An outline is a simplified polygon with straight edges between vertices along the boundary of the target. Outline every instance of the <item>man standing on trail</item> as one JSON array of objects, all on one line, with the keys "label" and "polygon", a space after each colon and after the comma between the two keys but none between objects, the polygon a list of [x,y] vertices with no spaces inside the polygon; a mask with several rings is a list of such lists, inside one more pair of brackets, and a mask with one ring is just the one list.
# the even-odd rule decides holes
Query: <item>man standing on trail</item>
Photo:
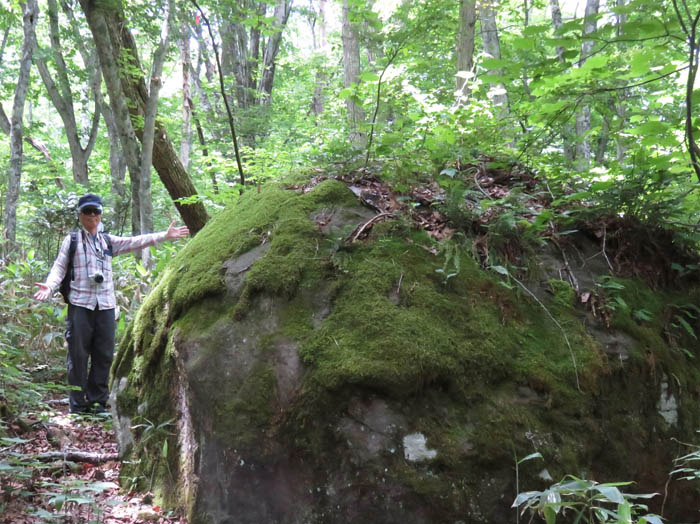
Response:
[{"label": "man standing on trail", "polygon": [[[115,316],[116,303],[112,271],[112,257],[159,243],[167,239],[185,238],[190,233],[186,226],[176,228],[174,220],[166,231],[130,237],[120,237],[99,233],[102,213],[102,199],[96,194],[86,194],[78,200],[78,218],[83,228],[75,236],[73,260],[68,260],[71,249],[71,234],[64,238],[58,255],[45,283],[36,283],[39,289],[33,296],[38,300],[43,301],[52,295],[59,287],[72,264],[70,288],[67,298],[68,304],[66,339],[68,343],[67,372],[69,385],[81,388],[70,392],[70,413],[81,413],[91,410],[104,412],[108,396],[108,379],[114,351],[116,321]],[[90,360],[90,369],[88,374],[88,360]]]}]

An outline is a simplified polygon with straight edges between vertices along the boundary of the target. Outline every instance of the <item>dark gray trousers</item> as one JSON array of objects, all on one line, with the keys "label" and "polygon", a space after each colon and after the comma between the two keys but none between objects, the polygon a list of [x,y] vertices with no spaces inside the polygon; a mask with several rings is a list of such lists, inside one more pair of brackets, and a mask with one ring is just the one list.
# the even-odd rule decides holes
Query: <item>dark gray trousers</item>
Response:
[{"label": "dark gray trousers", "polygon": [[109,395],[108,386],[109,374],[114,352],[116,323],[114,309],[101,310],[97,309],[93,310],[69,304],[68,309],[66,338],[68,345],[67,367],[68,375],[68,384],[72,386],[78,386],[81,390],[72,390],[69,395],[71,411],[76,412],[82,411],[95,403],[106,404]]}]

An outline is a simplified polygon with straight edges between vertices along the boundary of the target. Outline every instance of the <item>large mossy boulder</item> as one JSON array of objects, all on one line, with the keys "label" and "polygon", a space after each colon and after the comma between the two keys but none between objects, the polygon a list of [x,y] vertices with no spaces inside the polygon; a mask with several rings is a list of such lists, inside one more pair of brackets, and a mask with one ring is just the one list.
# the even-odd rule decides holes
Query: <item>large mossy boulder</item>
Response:
[{"label": "large mossy boulder", "polygon": [[[635,480],[640,491],[661,491],[677,451],[670,437],[689,439],[700,426],[699,372],[687,353],[698,353],[687,328],[668,336],[670,322],[682,304],[698,304],[698,289],[652,291],[637,280],[605,280],[619,300],[604,322],[576,305],[576,294],[568,283],[553,278],[560,270],[555,251],[543,252],[539,271],[534,259],[528,283],[510,280],[509,288],[498,273],[483,271],[463,249],[437,250],[434,241],[399,216],[374,225],[368,238],[350,243],[354,229],[372,217],[343,183],[328,180],[306,193],[273,187],[248,193],[207,225],[168,265],[128,329],[113,366],[113,398],[126,479],[154,489],[168,506],[181,508],[195,524],[272,523],[501,523],[516,517],[510,507],[516,493],[514,460],[537,451],[544,457],[520,465],[519,490],[539,489],[569,473],[601,481]],[[676,515],[691,512],[673,486],[665,507]],[[586,271],[595,265],[593,256],[579,274],[580,282],[595,281]],[[571,245],[580,254],[587,248]]]}]

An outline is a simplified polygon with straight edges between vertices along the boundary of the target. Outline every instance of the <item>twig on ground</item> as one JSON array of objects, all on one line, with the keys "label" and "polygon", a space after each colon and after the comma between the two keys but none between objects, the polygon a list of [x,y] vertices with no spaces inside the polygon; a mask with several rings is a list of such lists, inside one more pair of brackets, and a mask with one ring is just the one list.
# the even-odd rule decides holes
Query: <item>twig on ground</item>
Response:
[{"label": "twig on ground", "polygon": [[381,213],[376,215],[359,226],[347,237],[346,241],[350,243],[354,243],[360,236],[364,231],[370,228],[377,223],[385,219],[395,216],[391,213]]}]

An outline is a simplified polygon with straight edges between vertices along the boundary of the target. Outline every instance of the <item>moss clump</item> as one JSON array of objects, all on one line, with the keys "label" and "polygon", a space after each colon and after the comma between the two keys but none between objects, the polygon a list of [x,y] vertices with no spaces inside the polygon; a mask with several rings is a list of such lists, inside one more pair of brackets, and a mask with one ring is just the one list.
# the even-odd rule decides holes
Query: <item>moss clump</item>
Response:
[{"label": "moss clump", "polygon": [[548,282],[553,294],[553,303],[556,307],[564,309],[569,309],[573,307],[576,299],[576,293],[572,286],[567,281],[556,279],[550,279]]}]

